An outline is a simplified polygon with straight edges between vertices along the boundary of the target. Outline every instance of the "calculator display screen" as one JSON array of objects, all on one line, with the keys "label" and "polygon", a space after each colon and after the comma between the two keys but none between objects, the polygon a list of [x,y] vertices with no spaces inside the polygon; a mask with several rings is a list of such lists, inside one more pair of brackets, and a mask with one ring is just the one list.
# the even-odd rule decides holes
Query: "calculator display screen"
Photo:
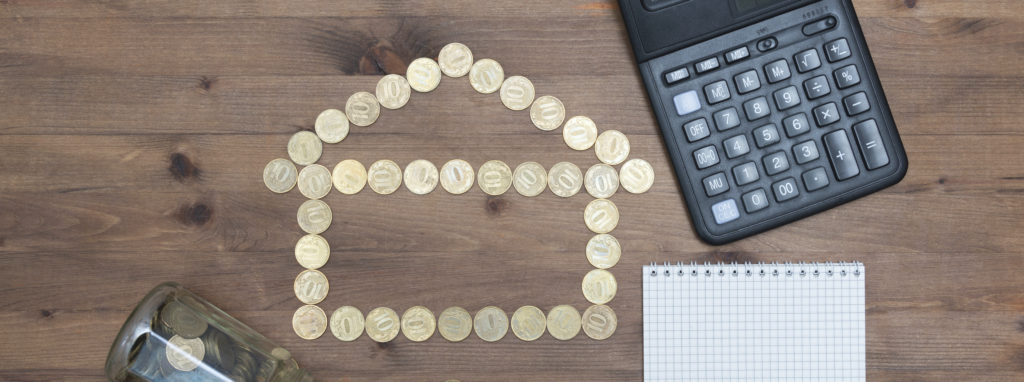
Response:
[{"label": "calculator display screen", "polygon": [[779,3],[783,2],[788,0],[732,0],[735,6],[736,12],[740,14],[746,13],[750,11],[766,7]]}]

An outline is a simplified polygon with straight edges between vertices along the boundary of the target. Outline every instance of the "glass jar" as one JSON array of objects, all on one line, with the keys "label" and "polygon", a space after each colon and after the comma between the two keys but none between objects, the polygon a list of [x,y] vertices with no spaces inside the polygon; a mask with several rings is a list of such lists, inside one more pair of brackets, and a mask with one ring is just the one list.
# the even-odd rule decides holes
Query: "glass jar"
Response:
[{"label": "glass jar", "polygon": [[176,283],[170,282],[158,285],[144,297],[128,318],[118,334],[108,355],[105,370],[110,381],[153,381],[294,382],[312,382],[313,378],[299,367],[288,351],[276,345],[252,329]]}]

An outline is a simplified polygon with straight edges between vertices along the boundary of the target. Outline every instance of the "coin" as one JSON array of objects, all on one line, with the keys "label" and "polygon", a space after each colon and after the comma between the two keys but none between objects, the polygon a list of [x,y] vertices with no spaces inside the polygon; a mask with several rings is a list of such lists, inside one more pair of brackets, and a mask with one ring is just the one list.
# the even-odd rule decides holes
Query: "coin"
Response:
[{"label": "coin", "polygon": [[292,161],[300,165],[309,165],[315,163],[320,157],[322,153],[322,143],[318,136],[314,133],[309,131],[301,131],[294,134],[289,140],[287,147],[288,154]]},{"label": "coin", "polygon": [[583,116],[576,116],[569,119],[565,124],[563,128],[563,138],[567,145],[571,148],[579,151],[586,150],[593,146],[598,136],[596,124],[590,118]]},{"label": "coin", "polygon": [[470,83],[473,88],[480,93],[485,94],[489,94],[499,90],[502,85],[504,78],[504,73],[503,69],[499,63],[491,59],[482,59],[475,62],[472,66],[469,72]]},{"label": "coin", "polygon": [[271,350],[270,355],[275,358],[279,360],[286,361],[292,358],[290,352],[283,348],[279,347],[275,347],[275,348]]},{"label": "coin", "polygon": [[617,319],[616,315],[612,309],[606,305],[591,305],[584,313],[582,317],[582,323],[583,331],[591,338],[597,340],[603,340],[609,338],[615,331],[617,327]]},{"label": "coin", "polygon": [[330,191],[332,186],[331,173],[326,167],[318,164],[313,164],[303,168],[298,175],[298,187],[301,194],[310,199],[320,199],[327,195]]},{"label": "coin", "polygon": [[332,178],[334,187],[343,194],[350,195],[358,193],[363,189],[367,182],[367,172],[365,168],[360,162],[353,160],[343,160],[336,165],[333,171]]},{"label": "coin", "polygon": [[546,323],[546,319],[544,313],[538,308],[534,306],[523,306],[516,310],[513,315],[511,321],[511,327],[515,336],[524,341],[533,341],[541,337],[545,331]]},{"label": "coin", "polygon": [[364,127],[371,125],[378,119],[380,112],[380,105],[375,96],[367,92],[357,92],[349,97],[346,103],[345,109],[345,113],[353,125]]},{"label": "coin", "polygon": [[395,162],[388,160],[380,160],[371,164],[368,173],[368,183],[371,189],[379,194],[386,195],[390,194],[396,191],[401,184],[403,175],[401,169]]},{"label": "coin", "polygon": [[583,293],[585,298],[592,303],[597,304],[606,304],[615,297],[617,289],[617,283],[614,277],[609,271],[602,269],[595,269],[587,273],[584,278],[582,284]]},{"label": "coin", "polygon": [[530,109],[530,114],[533,124],[538,128],[545,131],[549,131],[557,129],[562,123],[565,117],[565,109],[563,104],[558,98],[551,96],[542,96],[534,101]]},{"label": "coin", "polygon": [[[318,338],[327,330],[328,322],[325,312],[317,306],[313,305],[304,305],[298,309],[293,315],[292,324],[294,332],[301,338],[308,340],[313,340]],[[236,363],[242,361],[239,358]]]},{"label": "coin", "polygon": [[508,317],[504,311],[494,306],[487,306],[478,311],[474,319],[474,330],[478,337],[488,342],[494,342],[499,340],[505,336],[509,327]]},{"label": "coin", "polygon": [[583,185],[583,175],[581,171],[575,164],[568,162],[561,162],[554,165],[549,171],[547,180],[548,186],[553,193],[561,197],[570,197],[578,193]]},{"label": "coin", "polygon": [[334,311],[331,316],[329,325],[332,333],[338,339],[346,342],[355,340],[361,336],[364,330],[364,318],[360,310],[351,306],[342,306]]},{"label": "coin", "polygon": [[187,339],[175,334],[168,342],[165,352],[167,359],[171,366],[178,370],[187,372],[196,369],[205,356],[205,347],[203,342],[200,338]]},{"label": "coin", "polygon": [[289,160],[281,158],[277,158],[269,162],[265,167],[263,174],[263,179],[267,188],[276,193],[285,193],[291,190],[295,185],[297,181],[297,170],[293,163]]},{"label": "coin", "polygon": [[588,193],[596,198],[609,198],[616,192],[619,187],[619,181],[618,172],[611,166],[604,164],[597,164],[590,167],[586,173],[584,183]]},{"label": "coin", "polygon": [[559,340],[569,340],[575,337],[581,329],[581,318],[579,313],[574,307],[567,305],[560,305],[555,307],[548,313],[547,320],[547,324],[548,332],[555,338]]},{"label": "coin", "polygon": [[187,339],[196,338],[202,335],[208,329],[208,322],[199,315],[188,306],[178,301],[171,301],[164,305],[159,314],[159,318],[164,325],[174,333]]},{"label": "coin", "polygon": [[485,163],[481,166],[477,175],[477,183],[482,190],[489,195],[500,195],[506,192],[512,184],[512,173],[508,165],[501,161],[493,160]]},{"label": "coin", "polygon": [[203,342],[205,354],[202,361],[212,366],[219,366],[225,369],[229,370],[235,365],[235,353],[233,343],[223,332],[216,330],[211,330],[201,338]]},{"label": "coin", "polygon": [[588,242],[586,249],[586,254],[589,262],[595,267],[601,269],[607,269],[614,266],[619,261],[621,254],[621,247],[619,242],[614,236],[607,234],[599,234],[592,237]]},{"label": "coin", "polygon": [[422,306],[415,306],[408,309],[403,313],[401,321],[401,330],[404,336],[410,340],[416,342],[422,342],[427,340],[433,335],[436,325],[433,313],[428,309]]},{"label": "coin", "polygon": [[365,330],[367,334],[373,341],[381,343],[388,342],[395,338],[398,334],[400,329],[400,321],[398,316],[392,309],[385,307],[379,307],[370,311],[366,317]]},{"label": "coin", "polygon": [[297,215],[297,220],[300,227],[303,231],[313,234],[319,234],[325,231],[330,225],[332,221],[332,213],[330,208],[325,202],[318,200],[306,200],[299,208]]},{"label": "coin", "polygon": [[501,86],[499,94],[502,102],[507,108],[517,111],[526,109],[531,105],[535,98],[535,91],[534,86],[530,80],[521,76],[511,76],[506,79]]},{"label": "coin", "polygon": [[617,207],[610,200],[604,199],[595,199],[586,206],[584,213],[584,219],[587,227],[596,233],[609,233],[617,226],[619,218],[619,213]]},{"label": "coin", "polygon": [[471,189],[475,178],[475,172],[472,166],[466,161],[459,159],[453,159],[444,164],[440,172],[440,183],[445,190],[452,194],[462,194]]},{"label": "coin", "polygon": [[295,257],[298,263],[303,267],[307,269],[317,269],[325,265],[329,258],[330,254],[330,248],[328,243],[322,236],[314,234],[308,234],[299,239],[295,247]]},{"label": "coin", "polygon": [[648,191],[653,184],[654,180],[654,172],[652,166],[646,160],[640,159],[631,159],[621,166],[619,175],[620,181],[624,189],[630,193],[639,194]]},{"label": "coin", "polygon": [[441,70],[437,62],[430,58],[417,58],[408,65],[406,74],[410,87],[418,92],[429,92],[437,88],[441,79]]},{"label": "coin", "polygon": [[595,144],[595,151],[598,158],[601,162],[611,165],[617,165],[625,161],[629,154],[630,150],[630,143],[624,134],[616,130],[608,130],[599,135]]},{"label": "coin", "polygon": [[455,78],[461,77],[469,73],[470,69],[473,64],[473,55],[471,51],[467,46],[460,43],[449,43],[440,50],[438,60],[441,71],[447,76]]},{"label": "coin", "polygon": [[321,271],[308,269],[301,272],[296,278],[293,284],[294,292],[297,298],[305,304],[316,304],[322,302],[327,295],[329,290],[329,284],[327,278]]},{"label": "coin", "polygon": [[521,195],[526,196],[536,196],[541,194],[548,185],[548,173],[540,163],[534,162],[525,162],[516,166],[516,170],[512,175],[512,184]]},{"label": "coin", "polygon": [[404,171],[404,182],[407,189],[415,194],[422,195],[432,192],[437,187],[439,174],[437,168],[430,162],[426,160],[415,160],[407,165]]},{"label": "coin", "polygon": [[381,78],[376,86],[375,94],[380,105],[388,109],[398,109],[407,104],[411,96],[410,84],[405,77],[395,74],[390,74]]},{"label": "coin", "polygon": [[472,319],[469,313],[464,309],[460,307],[449,307],[440,314],[437,319],[437,328],[442,337],[451,342],[458,342],[466,339],[472,330]]},{"label": "coin", "polygon": [[328,109],[319,114],[315,122],[315,131],[317,136],[324,142],[333,144],[340,142],[347,137],[350,129],[348,120],[344,113],[336,109]]}]

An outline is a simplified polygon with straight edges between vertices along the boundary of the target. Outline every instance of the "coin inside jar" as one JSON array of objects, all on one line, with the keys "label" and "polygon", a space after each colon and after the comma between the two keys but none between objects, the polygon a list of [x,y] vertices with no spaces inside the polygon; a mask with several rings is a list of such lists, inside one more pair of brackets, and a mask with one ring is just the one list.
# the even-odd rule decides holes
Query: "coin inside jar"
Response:
[{"label": "coin inside jar", "polygon": [[449,307],[440,314],[437,319],[437,329],[441,336],[447,340],[453,342],[458,342],[464,340],[471,332],[473,328],[472,318],[466,310],[460,307]]},{"label": "coin inside jar", "polygon": [[586,206],[584,213],[584,220],[587,227],[596,233],[608,233],[615,229],[619,220],[619,213],[617,207],[610,200],[604,199],[595,199]]},{"label": "coin inside jar", "polygon": [[416,342],[421,342],[425,341],[431,337],[435,330],[435,323],[433,313],[428,309],[422,306],[415,306],[408,309],[403,313],[401,321],[401,330],[404,336],[410,340]]},{"label": "coin inside jar", "polygon": [[595,144],[595,152],[599,160],[606,164],[613,165],[617,165],[625,161],[629,154],[630,150],[630,145],[629,141],[624,134],[616,130],[608,130],[599,135]]},{"label": "coin inside jar", "polygon": [[332,221],[332,213],[330,207],[324,202],[320,200],[308,200],[299,207],[297,214],[297,220],[300,227],[303,231],[312,234],[319,234],[325,231],[330,225]]},{"label": "coin inside jar", "polygon": [[332,179],[334,187],[340,192],[347,195],[355,194],[359,192],[365,187],[367,180],[367,172],[365,168],[360,162],[353,160],[343,160],[336,165],[332,174]]},{"label": "coin inside jar", "polygon": [[509,323],[508,318],[504,311],[494,306],[487,306],[478,311],[474,319],[474,330],[479,338],[488,342],[494,342],[499,340],[505,336],[509,327]]},{"label": "coin inside jar", "polygon": [[500,97],[503,104],[508,108],[515,111],[524,110],[532,105],[535,98],[535,91],[534,86],[530,80],[521,76],[511,76],[504,81],[500,89]]},{"label": "coin inside jar", "polygon": [[574,307],[567,305],[560,305],[555,307],[548,313],[547,320],[547,328],[549,333],[555,338],[559,340],[569,340],[575,337],[581,329],[581,318],[579,313]]},{"label": "coin inside jar", "polygon": [[297,170],[293,163],[288,159],[278,158],[271,161],[264,167],[263,178],[266,187],[275,193],[285,193],[291,190],[295,185],[297,181]]},{"label": "coin inside jar", "polygon": [[348,342],[353,341],[362,335],[364,328],[364,318],[360,310],[351,306],[342,306],[333,312],[330,319],[330,329],[333,335],[340,340]]},{"label": "coin inside jar", "polygon": [[170,301],[162,307],[159,316],[160,320],[170,331],[187,339],[196,338],[200,336],[207,331],[208,323],[200,315],[187,305],[177,301]]},{"label": "coin inside jar", "polygon": [[619,181],[618,172],[611,166],[604,164],[596,164],[589,168],[585,176],[584,184],[588,193],[596,198],[608,198],[615,194],[619,187]]},{"label": "coin inside jar", "polygon": [[582,172],[575,164],[568,162],[561,162],[553,165],[549,172],[547,181],[549,189],[558,196],[563,197],[570,197],[578,193],[582,187],[584,181]]},{"label": "coin inside jar", "polygon": [[165,350],[167,361],[171,366],[180,371],[188,372],[196,369],[201,362],[205,355],[205,346],[202,340],[198,338],[187,339],[175,334],[169,341]]},{"label": "coin inside jar", "polygon": [[543,96],[536,99],[533,103],[530,109],[530,116],[533,123],[539,130],[548,131],[554,130],[561,126],[565,116],[565,109],[563,104],[558,98],[551,96]]},{"label": "coin inside jar", "polygon": [[429,92],[437,88],[440,82],[441,76],[441,70],[439,66],[433,59],[427,58],[417,58],[408,65],[406,76],[410,86],[414,90],[418,92]]},{"label": "coin inside jar", "polygon": [[615,331],[617,327],[617,319],[616,315],[612,309],[606,305],[591,305],[584,313],[582,317],[582,327],[584,332],[591,338],[597,340],[603,340],[609,338]]},{"label": "coin inside jar", "polygon": [[431,192],[437,187],[439,174],[437,169],[431,162],[424,160],[415,160],[406,166],[404,173],[404,182],[407,189],[414,194],[423,195]]},{"label": "coin inside jar", "polygon": [[542,165],[536,162],[524,162],[517,166],[513,175],[513,184],[517,192],[524,196],[530,197],[540,195],[547,186],[547,172]]},{"label": "coin inside jar", "polygon": [[438,60],[441,71],[447,76],[455,78],[461,77],[469,73],[470,69],[474,62],[472,52],[466,45],[459,43],[449,43],[440,50]]},{"label": "coin inside jar", "polygon": [[584,296],[587,300],[594,304],[605,304],[612,300],[615,296],[617,291],[617,283],[614,277],[609,271],[602,269],[595,269],[587,273],[584,278],[582,284],[582,288]]},{"label": "coin inside jar", "polygon": [[585,116],[576,116],[569,119],[565,124],[563,128],[563,138],[567,145],[571,148],[578,151],[586,150],[592,147],[595,143],[598,135],[596,125],[593,120]]},{"label": "coin inside jar", "polygon": [[[328,324],[326,314],[320,307],[313,305],[304,305],[298,309],[293,315],[292,322],[294,332],[301,338],[308,340],[313,340],[320,337],[326,331]],[[243,359],[238,359],[235,363],[241,363]],[[242,352],[239,356],[249,353]]]},{"label": "coin inside jar", "polygon": [[398,109],[406,105],[411,97],[411,86],[405,77],[395,74],[388,74],[380,79],[376,86],[375,93],[378,101],[380,105],[388,109]]},{"label": "coin inside jar", "polygon": [[495,196],[503,194],[510,188],[512,181],[512,173],[508,165],[501,161],[493,160],[485,163],[481,166],[477,175],[477,182],[482,191],[489,195]]},{"label": "coin inside jar", "polygon": [[476,175],[472,166],[466,161],[459,159],[453,159],[444,164],[439,175],[440,183],[445,190],[450,193],[456,195],[465,193],[471,189]]},{"label": "coin inside jar", "polygon": [[347,137],[350,129],[348,120],[344,113],[336,109],[327,109],[319,114],[315,122],[314,129],[318,137],[324,142],[333,144],[340,142]]},{"label": "coin inside jar", "polygon": [[379,194],[385,195],[393,193],[398,189],[402,182],[403,174],[400,167],[395,162],[388,160],[379,160],[370,165],[367,176],[367,181],[371,189]]},{"label": "coin inside jar", "polygon": [[599,234],[592,237],[588,242],[586,249],[586,254],[589,262],[595,267],[601,269],[607,269],[612,267],[619,261],[621,254],[621,246],[617,239],[611,235],[607,234]]},{"label": "coin inside jar", "polygon": [[546,325],[546,321],[545,314],[538,308],[534,306],[523,306],[516,310],[513,315],[511,321],[511,327],[514,335],[524,341],[533,341],[541,337],[545,331]]},{"label": "coin inside jar", "polygon": [[298,187],[301,194],[310,199],[321,199],[329,193],[332,187],[331,172],[324,166],[317,164],[313,164],[303,168],[298,175]]},{"label": "coin inside jar", "polygon": [[365,318],[365,330],[368,336],[374,341],[380,343],[388,342],[394,339],[398,334],[400,330],[400,320],[397,314],[392,309],[385,307],[379,307],[370,311]]},{"label": "coin inside jar", "polygon": [[296,278],[293,285],[296,297],[305,304],[316,304],[322,302],[328,293],[329,285],[327,278],[323,273],[317,270],[307,269],[300,273]]},{"label": "coin inside jar", "polygon": [[489,94],[499,90],[505,78],[502,66],[497,62],[491,59],[482,59],[475,62],[472,66],[469,72],[470,83],[473,88],[480,93],[485,94]]},{"label": "coin inside jar", "polygon": [[319,159],[322,154],[322,143],[320,139],[315,133],[308,131],[300,131],[291,136],[288,143],[287,149],[290,159],[297,164],[302,165],[309,165],[314,163]]},{"label": "coin inside jar", "polygon": [[650,163],[642,159],[632,159],[624,163],[620,169],[619,177],[621,184],[626,191],[636,194],[644,193],[650,189],[654,181],[654,173],[653,168]]},{"label": "coin inside jar", "polygon": [[325,265],[329,258],[330,254],[330,248],[328,242],[322,236],[314,234],[308,234],[299,239],[295,247],[295,257],[298,263],[303,267],[307,269],[317,269]]},{"label": "coin inside jar", "polygon": [[371,125],[378,119],[380,112],[380,105],[375,96],[367,92],[357,92],[349,97],[346,103],[345,112],[351,123],[357,126],[365,127]]}]

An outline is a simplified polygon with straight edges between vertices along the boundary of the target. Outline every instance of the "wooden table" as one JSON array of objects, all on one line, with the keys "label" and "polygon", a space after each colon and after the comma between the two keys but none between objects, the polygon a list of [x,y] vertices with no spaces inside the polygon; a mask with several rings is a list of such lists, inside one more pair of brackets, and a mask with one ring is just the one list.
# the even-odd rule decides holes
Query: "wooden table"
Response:
[{"label": "wooden table", "polygon": [[[147,290],[164,280],[177,280],[288,349],[321,380],[489,381],[494,380],[640,380],[642,375],[641,265],[656,261],[863,261],[867,268],[867,366],[870,380],[1024,380],[1024,116],[1024,2],[1017,0],[859,0],[855,2],[912,165],[904,181],[880,193],[790,225],[724,247],[705,246],[693,233],[633,60],[615,2],[527,0],[309,1],[114,1],[0,0],[0,348],[0,379],[22,381],[102,380],[105,355],[123,319]],[[319,111],[341,107],[352,92],[372,90],[382,73],[401,73],[416,56],[435,57],[444,43],[465,42],[479,58],[496,58],[508,73],[528,76],[542,93],[560,96],[571,115],[589,115],[604,129],[620,129],[632,139],[632,156],[651,161],[659,178],[650,193],[614,195],[623,217],[615,234],[624,245],[624,258],[613,270],[620,287],[611,305],[619,315],[619,331],[608,341],[543,339],[528,344],[509,336],[492,345],[475,338],[452,344],[437,336],[420,345],[400,337],[389,344],[339,342],[328,334],[316,341],[301,340],[291,331],[291,315],[300,305],[290,287],[299,270],[291,251],[300,234],[294,215],[303,196],[271,194],[261,182],[262,168],[272,158],[283,157],[290,134],[311,128]],[[473,310],[494,304],[510,312],[523,305],[587,307],[579,282],[590,267],[582,251],[590,235],[580,216],[589,196],[526,198],[513,193],[488,199],[478,190],[456,197],[441,191],[418,197],[403,189],[392,195],[333,193],[325,199],[334,209],[334,224],[325,234],[334,251],[324,271],[331,279],[331,293],[321,306],[330,311],[340,306],[405,308],[422,304],[437,312],[455,304]],[[386,111],[371,128],[355,128],[343,143],[327,146],[320,163],[331,166],[343,159],[445,162],[458,157],[477,165],[486,161],[596,164],[593,152],[570,152],[557,132],[542,132],[531,126],[527,113],[506,110],[495,95],[476,94],[464,79],[445,78],[435,92],[417,95],[400,111]]]}]

